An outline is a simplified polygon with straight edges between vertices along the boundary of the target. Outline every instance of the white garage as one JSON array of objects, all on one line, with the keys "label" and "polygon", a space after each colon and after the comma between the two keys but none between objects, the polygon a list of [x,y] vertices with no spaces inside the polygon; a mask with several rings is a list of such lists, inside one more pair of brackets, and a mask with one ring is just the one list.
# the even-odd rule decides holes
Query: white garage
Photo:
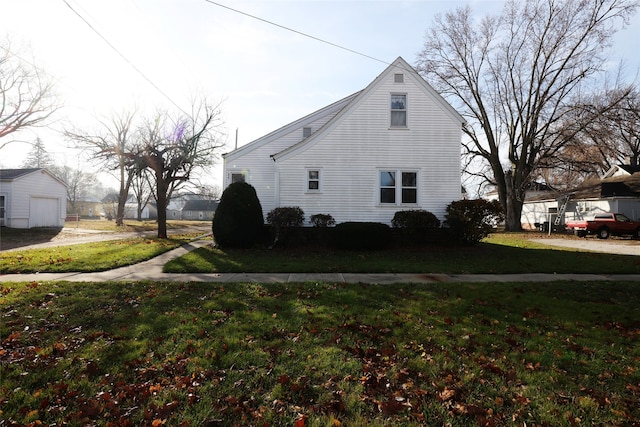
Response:
[{"label": "white garage", "polygon": [[57,227],[63,227],[66,216],[66,206],[67,190],[64,182],[45,169],[36,168],[28,169],[0,169],[0,225],[12,228]]}]

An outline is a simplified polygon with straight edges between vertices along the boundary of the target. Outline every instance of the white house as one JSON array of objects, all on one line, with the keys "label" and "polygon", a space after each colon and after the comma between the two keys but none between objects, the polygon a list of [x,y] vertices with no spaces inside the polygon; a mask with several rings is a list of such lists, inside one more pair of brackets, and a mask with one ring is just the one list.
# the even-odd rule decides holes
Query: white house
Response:
[{"label": "white house", "polygon": [[[627,165],[619,165],[612,168],[604,174],[604,178],[590,180],[573,189],[561,192],[550,191],[545,194],[528,195],[523,205],[522,218],[522,224],[524,229],[531,229],[548,221],[555,223],[558,214],[561,214],[558,225],[564,224],[567,220],[584,219],[591,219],[596,213],[609,212],[623,213],[633,220],[640,220],[640,168]],[[563,213],[563,205],[566,200],[566,205]]]},{"label": "white house", "polygon": [[247,182],[255,188],[265,215],[275,207],[298,206],[303,210],[307,219],[314,214],[331,214],[337,222],[354,221],[369,221],[390,223],[396,211],[414,209],[428,210],[443,219],[447,204],[461,198],[461,127],[464,120],[404,59],[398,58],[364,89],[287,125],[248,144],[224,155],[224,187],[238,180]]},{"label": "white house", "polygon": [[57,227],[63,227],[65,223],[67,192],[65,183],[45,169],[37,168],[29,169],[0,169],[0,225],[12,228]]}]

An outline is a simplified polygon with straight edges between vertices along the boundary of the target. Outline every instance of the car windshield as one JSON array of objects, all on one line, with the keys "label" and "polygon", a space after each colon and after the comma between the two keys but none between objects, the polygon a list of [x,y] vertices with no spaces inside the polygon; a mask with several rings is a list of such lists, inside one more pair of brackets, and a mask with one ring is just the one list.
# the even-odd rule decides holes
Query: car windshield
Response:
[{"label": "car windshield", "polygon": [[629,222],[630,220],[629,218],[622,214],[616,214],[616,220],[620,222]]}]

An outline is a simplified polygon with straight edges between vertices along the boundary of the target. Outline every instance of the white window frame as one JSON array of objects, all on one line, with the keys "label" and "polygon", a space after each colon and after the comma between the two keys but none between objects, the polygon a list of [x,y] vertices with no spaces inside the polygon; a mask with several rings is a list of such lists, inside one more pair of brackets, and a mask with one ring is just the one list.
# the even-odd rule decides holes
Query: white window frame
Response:
[{"label": "white window frame", "polygon": [[[405,168],[377,168],[377,201],[380,206],[410,206],[414,207],[420,205],[420,180],[419,171],[415,169]],[[406,187],[402,185],[402,173],[414,173],[416,180],[416,187]],[[382,202],[382,188],[394,188],[395,191],[394,196],[395,198],[394,202]],[[415,189],[416,193],[416,202],[403,202],[403,189]],[[395,181],[393,186],[382,186],[382,173],[388,173],[391,172],[395,174]]]},{"label": "white window frame", "polygon": [[[322,168],[314,167],[306,167],[305,170],[305,193],[322,193]],[[317,181],[318,185],[317,189],[310,189],[310,183]],[[317,172],[317,178],[311,178],[311,172]]]},{"label": "white window frame", "polygon": [[[389,103],[389,113],[390,111],[389,120],[389,125],[390,129],[407,129],[409,120],[408,119],[408,93],[403,93],[394,92],[390,94]],[[393,124],[393,119],[394,113],[404,113],[404,125],[397,125]],[[399,96],[404,97],[404,109],[394,108],[393,98]]]}]

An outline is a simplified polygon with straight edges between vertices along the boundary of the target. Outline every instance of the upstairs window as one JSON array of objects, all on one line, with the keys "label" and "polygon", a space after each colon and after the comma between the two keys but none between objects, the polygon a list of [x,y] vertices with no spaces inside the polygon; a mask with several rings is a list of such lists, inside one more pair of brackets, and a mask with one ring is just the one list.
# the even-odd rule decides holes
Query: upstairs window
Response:
[{"label": "upstairs window", "polygon": [[391,127],[407,127],[407,95],[403,94],[391,94],[391,119],[390,123]]},{"label": "upstairs window", "polygon": [[306,138],[310,136],[311,134],[311,127],[303,127],[303,138]]},{"label": "upstairs window", "polygon": [[[379,195],[381,204],[415,204],[418,202],[417,197],[418,192],[417,183],[417,172],[413,171],[389,170],[383,170],[379,172],[379,186],[380,191]],[[399,182],[397,178],[400,178]]]}]

